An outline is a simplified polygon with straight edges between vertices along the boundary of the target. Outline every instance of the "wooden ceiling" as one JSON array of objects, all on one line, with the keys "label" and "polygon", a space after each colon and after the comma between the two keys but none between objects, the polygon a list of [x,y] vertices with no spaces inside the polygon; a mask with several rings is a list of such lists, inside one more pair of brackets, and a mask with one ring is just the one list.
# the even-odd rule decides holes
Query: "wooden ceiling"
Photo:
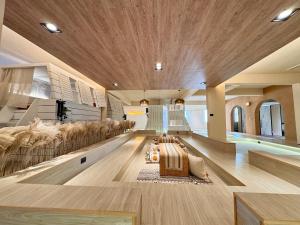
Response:
[{"label": "wooden ceiling", "polygon": [[[296,38],[300,36],[300,14],[296,15],[284,23],[270,23],[271,19],[284,9],[291,7],[300,7],[300,0],[290,0],[6,0],[6,7],[4,24],[18,33],[108,89],[114,89],[112,82],[119,82],[119,89],[162,89],[199,88],[202,81],[207,81],[208,86],[214,86],[234,75]],[[57,24],[64,33],[58,34],[51,34],[38,24],[45,21]],[[163,63],[163,71],[154,71],[154,65],[158,61]]]}]

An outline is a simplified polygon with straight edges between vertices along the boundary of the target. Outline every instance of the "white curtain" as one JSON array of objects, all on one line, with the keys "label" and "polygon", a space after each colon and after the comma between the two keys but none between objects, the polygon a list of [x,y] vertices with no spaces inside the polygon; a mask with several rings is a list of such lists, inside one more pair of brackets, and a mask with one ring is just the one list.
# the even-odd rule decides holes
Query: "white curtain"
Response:
[{"label": "white curtain", "polygon": [[8,69],[3,69],[0,78],[0,105],[3,106],[7,105],[14,107],[27,108],[30,96],[32,86],[33,78],[33,74],[34,68],[10,68]]}]

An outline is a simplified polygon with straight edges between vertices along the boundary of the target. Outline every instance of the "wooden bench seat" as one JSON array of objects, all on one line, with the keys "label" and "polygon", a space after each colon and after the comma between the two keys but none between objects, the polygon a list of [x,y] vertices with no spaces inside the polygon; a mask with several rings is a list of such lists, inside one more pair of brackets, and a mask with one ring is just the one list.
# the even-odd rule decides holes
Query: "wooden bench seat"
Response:
[{"label": "wooden bench seat", "polygon": [[280,155],[262,151],[249,151],[249,162],[250,164],[255,166],[266,171],[299,187],[300,187],[300,156],[298,155]]},{"label": "wooden bench seat", "polygon": [[91,186],[96,185],[94,186],[99,186],[104,185],[114,180],[116,176],[120,176],[119,174],[124,170],[128,163],[134,156],[137,151],[143,146],[146,139],[146,136],[139,135],[132,138],[127,142],[111,153],[76,176],[72,178],[72,179],[65,183],[65,185],[72,185]]}]

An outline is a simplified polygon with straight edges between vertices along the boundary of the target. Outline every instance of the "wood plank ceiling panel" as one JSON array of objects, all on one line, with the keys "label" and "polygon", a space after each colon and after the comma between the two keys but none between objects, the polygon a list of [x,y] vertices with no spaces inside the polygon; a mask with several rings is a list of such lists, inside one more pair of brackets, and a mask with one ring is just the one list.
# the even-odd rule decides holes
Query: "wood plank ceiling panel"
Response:
[{"label": "wood plank ceiling panel", "polygon": [[[291,41],[300,36],[300,15],[296,15],[284,23],[270,23],[271,19],[281,11],[289,7],[300,7],[300,0],[7,0],[4,22],[5,25],[102,85],[109,89],[114,89],[112,82],[119,82],[119,89],[162,89],[199,88],[202,81],[207,81],[209,86],[214,86],[234,75]],[[57,24],[64,33],[58,34],[50,34],[38,24],[46,21]],[[163,62],[163,70],[159,72],[154,70],[154,66],[157,61]]]}]

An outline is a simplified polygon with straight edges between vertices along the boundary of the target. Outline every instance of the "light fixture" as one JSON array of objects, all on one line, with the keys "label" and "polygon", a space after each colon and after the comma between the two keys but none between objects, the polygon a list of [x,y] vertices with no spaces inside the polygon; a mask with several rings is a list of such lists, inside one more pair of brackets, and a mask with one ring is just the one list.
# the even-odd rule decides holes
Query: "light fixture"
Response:
[{"label": "light fixture", "polygon": [[293,9],[291,8],[289,9],[287,9],[278,14],[272,21],[273,22],[282,22],[287,20],[292,16],[299,10],[300,10],[300,8]]},{"label": "light fixture", "polygon": [[180,97],[180,89],[177,91],[179,92],[179,96],[175,101],[175,105],[182,105],[183,106],[185,102],[183,98]]},{"label": "light fixture", "polygon": [[162,63],[158,62],[155,64],[155,70],[159,70],[158,71],[162,70]]},{"label": "light fixture", "polygon": [[39,24],[45,28],[45,29],[51,33],[62,33],[62,32],[55,24],[51,23],[41,23]]},{"label": "light fixture", "polygon": [[118,83],[116,81],[115,83],[114,81],[113,86],[118,87]]},{"label": "light fixture", "polygon": [[145,97],[145,89],[144,91],[144,97],[141,101],[140,99],[140,106],[144,107],[148,107],[149,103],[149,99],[148,101]]},{"label": "light fixture", "polygon": [[249,101],[244,104],[248,107],[251,105],[251,101],[250,103]]}]

